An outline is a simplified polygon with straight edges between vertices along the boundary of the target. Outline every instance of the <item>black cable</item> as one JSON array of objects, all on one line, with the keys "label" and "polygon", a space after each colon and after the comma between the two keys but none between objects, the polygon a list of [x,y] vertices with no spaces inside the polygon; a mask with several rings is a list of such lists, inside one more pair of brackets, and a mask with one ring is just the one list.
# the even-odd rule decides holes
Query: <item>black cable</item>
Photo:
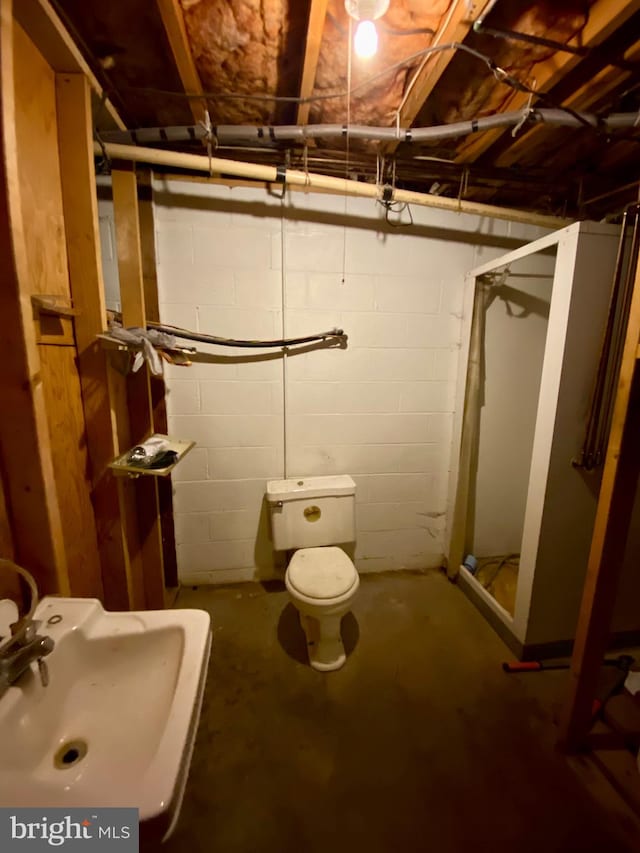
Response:
[{"label": "black cable", "polygon": [[463,43],[452,42],[445,44],[428,47],[415,53],[371,76],[353,88],[332,93],[301,98],[294,96],[287,96],[256,94],[201,92],[179,92],[151,87],[122,86],[122,90],[195,100],[241,100],[274,103],[309,104],[338,98],[351,97],[356,93],[372,85],[386,75],[430,54],[450,50],[462,51],[474,57],[485,64],[498,80],[513,89],[533,96],[552,107],[563,111],[570,115],[580,123],[594,130],[594,126],[588,122],[578,113],[572,109],[556,103],[545,94],[537,91],[496,64],[490,57]]}]

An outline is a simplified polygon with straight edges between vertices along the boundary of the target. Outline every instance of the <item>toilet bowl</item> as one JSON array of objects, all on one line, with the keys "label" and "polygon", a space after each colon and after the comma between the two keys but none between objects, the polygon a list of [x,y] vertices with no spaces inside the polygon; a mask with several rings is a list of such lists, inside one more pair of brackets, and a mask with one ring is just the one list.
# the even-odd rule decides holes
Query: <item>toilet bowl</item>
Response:
[{"label": "toilet bowl", "polygon": [[298,480],[268,481],[266,498],[270,509],[272,540],[275,550],[293,552],[286,571],[285,585],[298,612],[306,638],[310,665],[321,672],[339,669],[345,662],[346,656],[341,634],[341,620],[350,609],[359,586],[359,576],[353,563],[344,550],[336,545],[355,541],[355,482],[347,475],[302,478]]},{"label": "toilet bowl", "polygon": [[359,586],[359,577],[354,565],[344,551],[337,547],[327,546],[301,549],[295,552],[287,568],[285,579],[285,584],[294,605],[299,612],[301,624],[305,634],[310,665],[321,672],[338,669],[345,663],[346,657],[341,631],[342,618],[350,610]]}]

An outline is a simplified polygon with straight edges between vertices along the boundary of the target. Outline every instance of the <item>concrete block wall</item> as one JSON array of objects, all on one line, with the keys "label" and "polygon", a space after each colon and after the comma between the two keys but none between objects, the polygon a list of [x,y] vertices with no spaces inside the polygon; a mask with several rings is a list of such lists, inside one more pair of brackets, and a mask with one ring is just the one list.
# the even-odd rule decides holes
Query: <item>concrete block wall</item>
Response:
[{"label": "concrete block wall", "polygon": [[385,228],[381,210],[371,201],[292,191],[283,204],[262,190],[160,180],[153,186],[160,308],[163,321],[222,336],[259,339],[301,336],[341,326],[349,336],[347,349],[323,348],[288,354],[285,367],[281,352],[202,346],[207,360],[188,367],[167,368],[169,424],[173,435],[196,440],[197,446],[173,474],[180,578],[189,583],[223,582],[279,576],[283,564],[272,553],[264,494],[266,480],[284,476],[294,476],[351,473],[357,484],[357,526],[356,565],[360,571],[439,566],[444,552],[444,526],[463,278],[470,267],[540,235],[539,229],[420,208],[412,210],[416,226],[410,230]]}]

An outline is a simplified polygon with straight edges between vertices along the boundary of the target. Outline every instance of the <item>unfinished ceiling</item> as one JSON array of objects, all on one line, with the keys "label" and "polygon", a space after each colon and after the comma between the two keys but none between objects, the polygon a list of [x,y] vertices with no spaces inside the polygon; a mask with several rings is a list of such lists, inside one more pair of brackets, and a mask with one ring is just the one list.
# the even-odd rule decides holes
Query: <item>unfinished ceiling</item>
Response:
[{"label": "unfinished ceiling", "polygon": [[[596,218],[616,212],[638,197],[640,125],[611,130],[603,119],[614,113],[636,114],[640,108],[640,0],[392,0],[385,15],[377,23],[379,46],[377,54],[366,62],[349,53],[349,34],[354,29],[342,0],[130,0],[126,4],[89,0],[56,0],[55,5],[129,127],[190,125],[202,120],[207,109],[213,125],[358,125],[400,129],[432,127],[476,119],[524,109],[521,127],[497,127],[435,141],[359,140],[339,135],[303,144],[265,139],[219,148],[217,156],[299,166],[304,159],[312,171],[373,181],[384,163],[386,181],[394,171],[397,186],[559,214]],[[572,127],[547,126],[525,111],[532,107],[557,108]],[[193,141],[193,150],[202,151],[201,143]],[[585,120],[583,113],[593,114],[597,120]]]}]

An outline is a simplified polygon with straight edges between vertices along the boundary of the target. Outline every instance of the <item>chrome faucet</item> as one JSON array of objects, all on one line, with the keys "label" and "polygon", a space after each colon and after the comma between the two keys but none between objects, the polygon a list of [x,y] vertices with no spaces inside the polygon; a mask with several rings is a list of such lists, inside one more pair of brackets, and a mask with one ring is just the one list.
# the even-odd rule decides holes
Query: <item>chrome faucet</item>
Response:
[{"label": "chrome faucet", "polygon": [[27,614],[11,625],[11,635],[0,639],[0,696],[28,670],[33,662],[37,662],[41,683],[45,687],[49,684],[48,668],[44,658],[54,649],[54,642],[52,638],[37,633],[40,622],[33,619],[38,600],[37,588],[34,579],[29,572],[7,559],[0,559],[0,569],[8,568],[16,572],[27,581],[31,594],[31,602]]}]

